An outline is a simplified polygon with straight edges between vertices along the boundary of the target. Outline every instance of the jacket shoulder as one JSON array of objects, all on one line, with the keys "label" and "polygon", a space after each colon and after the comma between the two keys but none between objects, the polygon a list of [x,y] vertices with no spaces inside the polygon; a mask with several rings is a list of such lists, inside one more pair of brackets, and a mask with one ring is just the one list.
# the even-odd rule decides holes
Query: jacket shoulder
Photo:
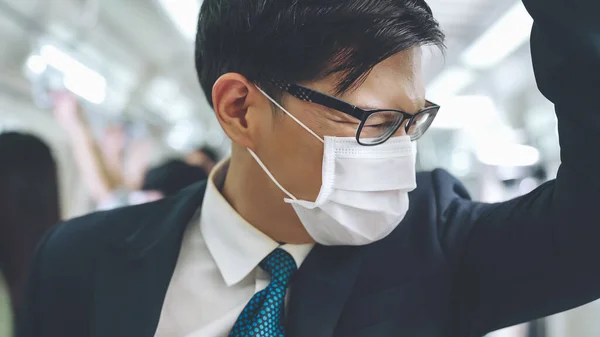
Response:
[{"label": "jacket shoulder", "polygon": [[431,171],[426,171],[417,173],[417,188],[414,192],[416,198],[427,196],[435,198],[438,204],[437,207],[447,206],[447,203],[457,198],[471,200],[470,196],[467,190],[459,180],[447,171],[443,169],[436,169]]},{"label": "jacket shoulder", "polygon": [[65,265],[64,261],[69,261],[74,264],[86,264],[107,251],[116,251],[120,249],[133,248],[154,240],[160,240],[162,234],[179,226],[183,228],[201,202],[205,184],[194,184],[177,195],[154,202],[94,213],[60,223],[49,232],[38,248],[39,258],[43,265]]},{"label": "jacket shoulder", "polygon": [[162,208],[166,202],[161,200],[161,201],[140,205],[126,207],[112,210],[93,213],[66,221],[57,225],[48,235],[45,245],[46,250],[60,249],[58,247],[67,247],[76,248],[81,252],[92,248],[99,244],[109,244],[118,242],[125,239],[128,235],[143,227],[144,223],[149,220],[148,214],[156,214],[156,208]]},{"label": "jacket shoulder", "polygon": [[134,206],[94,213],[66,221],[55,226],[48,232],[38,247],[33,267],[42,277],[45,284],[83,284],[87,282],[80,279],[92,274],[97,257],[109,250],[113,251],[120,250],[128,235],[141,229],[146,221],[145,217],[161,204],[151,204]]},{"label": "jacket shoulder", "polygon": [[166,240],[170,243],[175,242],[176,234],[182,232],[202,201],[205,184],[199,183],[186,189],[176,196],[151,203],[95,213],[63,222],[50,230],[39,245],[31,265],[29,279],[19,326],[24,333],[18,336],[37,335],[31,332],[41,326],[55,332],[51,335],[66,335],[58,332],[65,329],[78,332],[70,335],[81,335],[80,331],[87,331],[94,294],[93,288],[97,285],[99,272],[102,267],[122,259],[137,257],[138,253],[156,247],[164,247],[157,244]]},{"label": "jacket shoulder", "polygon": [[[432,171],[419,173],[417,176],[417,188],[410,197],[410,207],[407,216],[410,222],[417,225],[425,223],[429,224],[429,235],[439,242],[444,242],[448,235],[452,233],[450,229],[452,222],[458,219],[461,228],[469,228],[465,225],[473,220],[466,215],[472,214],[473,205],[474,205],[466,188],[459,180],[444,169],[437,169]],[[426,229],[422,228],[419,230],[423,231]]]}]

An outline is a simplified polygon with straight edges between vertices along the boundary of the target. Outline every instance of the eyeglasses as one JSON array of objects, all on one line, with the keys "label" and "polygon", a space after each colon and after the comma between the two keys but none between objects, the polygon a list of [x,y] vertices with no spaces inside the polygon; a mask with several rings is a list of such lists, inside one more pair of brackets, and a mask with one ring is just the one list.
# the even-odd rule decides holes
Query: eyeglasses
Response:
[{"label": "eyeglasses", "polygon": [[413,142],[422,136],[432,123],[440,108],[440,106],[426,100],[427,106],[415,114],[410,114],[400,110],[390,109],[383,109],[365,110],[339,99],[300,85],[280,82],[272,82],[276,87],[303,101],[315,103],[341,112],[360,120],[359,124],[356,131],[356,139],[359,144],[365,146],[372,146],[382,144],[392,137],[405,122],[405,131]]}]

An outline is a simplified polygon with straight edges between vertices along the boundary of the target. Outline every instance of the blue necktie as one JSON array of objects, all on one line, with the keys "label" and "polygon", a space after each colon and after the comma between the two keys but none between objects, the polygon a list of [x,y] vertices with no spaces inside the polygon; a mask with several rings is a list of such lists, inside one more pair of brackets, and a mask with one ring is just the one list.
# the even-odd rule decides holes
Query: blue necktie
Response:
[{"label": "blue necktie", "polygon": [[265,289],[255,294],[243,310],[230,333],[228,337],[285,337],[285,332],[284,326],[285,312],[284,308],[287,288],[291,277],[297,269],[296,264],[292,256],[283,249],[277,248],[272,252],[259,264],[261,268],[271,275],[271,282]]}]

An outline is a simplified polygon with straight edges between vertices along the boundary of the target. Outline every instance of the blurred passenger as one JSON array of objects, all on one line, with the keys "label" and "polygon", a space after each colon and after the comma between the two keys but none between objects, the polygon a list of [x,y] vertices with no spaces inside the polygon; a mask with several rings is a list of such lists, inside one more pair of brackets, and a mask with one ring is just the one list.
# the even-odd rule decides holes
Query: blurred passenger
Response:
[{"label": "blurred passenger", "polygon": [[207,181],[190,186],[175,196],[154,203],[95,214],[61,224],[41,246],[31,284],[21,337],[78,336],[329,337],[478,337],[498,329],[577,307],[600,297],[599,239],[600,156],[581,149],[600,147],[600,115],[597,100],[600,77],[598,0],[522,0],[534,19],[531,47],[535,73],[541,91],[556,105],[563,162],[556,179],[517,199],[492,204],[473,201],[462,184],[443,169],[416,174],[416,141],[428,130],[440,107],[426,99],[421,57],[423,45],[443,45],[444,35],[425,0],[259,0],[203,0],[196,40],[196,68],[201,85],[222,128],[232,141],[231,158],[213,169]]},{"label": "blurred passenger", "polygon": [[216,150],[208,146],[204,146],[186,155],[185,159],[188,164],[198,166],[203,168],[208,175],[211,172],[213,168],[220,160],[219,155]]},{"label": "blurred passenger", "polygon": [[94,137],[91,127],[85,117],[81,107],[74,96],[68,92],[55,95],[54,115],[69,137],[78,168],[94,204],[94,208],[98,210],[107,210],[130,205],[130,193],[139,189],[142,183],[145,169],[152,149],[150,143],[142,139],[135,139],[130,142],[128,152],[125,151],[126,136],[123,127],[116,125],[107,126],[103,131],[102,139],[97,141]]},{"label": "blurred passenger", "polygon": [[542,165],[539,165],[533,168],[532,176],[540,185],[548,180],[548,173],[546,168]]},{"label": "blurred passenger", "polygon": [[58,183],[57,178],[57,167],[49,148],[43,141],[32,135],[11,132],[0,134],[0,270],[9,290],[13,313],[16,313],[23,303],[22,297],[30,262],[36,246],[48,229],[57,224],[60,219]]},{"label": "blurred passenger", "polygon": [[[84,182],[93,201],[97,207],[105,209],[114,207],[122,204],[118,201],[126,194],[123,187],[124,183],[120,171],[121,167],[115,157],[119,156],[119,147],[123,142],[122,136],[116,128],[109,128],[104,135],[110,139],[105,149],[101,148],[94,138],[92,131],[75,97],[67,92],[54,95],[54,113],[55,117],[69,138],[77,166]],[[106,160],[105,153],[112,154],[113,160]]]},{"label": "blurred passenger", "polygon": [[129,200],[129,204],[139,204],[154,201],[177,194],[182,189],[193,184],[207,179],[207,175],[204,170],[200,167],[190,165],[181,160],[173,159],[163,164],[153,168],[146,173],[141,191],[135,191],[130,193]]}]

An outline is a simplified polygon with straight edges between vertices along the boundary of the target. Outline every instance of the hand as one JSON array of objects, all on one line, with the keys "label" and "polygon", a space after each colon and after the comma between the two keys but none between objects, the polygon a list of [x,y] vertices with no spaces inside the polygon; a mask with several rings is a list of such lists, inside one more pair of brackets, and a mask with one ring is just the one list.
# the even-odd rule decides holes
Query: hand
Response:
[{"label": "hand", "polygon": [[82,120],[80,112],[80,108],[76,98],[71,93],[65,92],[52,94],[54,106],[53,109],[54,116],[60,125],[68,132],[78,129],[82,126]]}]

